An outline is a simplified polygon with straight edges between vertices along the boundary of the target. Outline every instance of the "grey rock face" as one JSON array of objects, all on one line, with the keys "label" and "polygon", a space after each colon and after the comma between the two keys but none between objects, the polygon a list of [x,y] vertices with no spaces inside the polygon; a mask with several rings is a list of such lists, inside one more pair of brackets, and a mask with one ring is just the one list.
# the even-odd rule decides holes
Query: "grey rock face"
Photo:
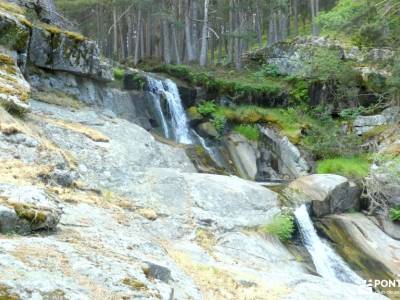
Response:
[{"label": "grey rock face", "polygon": [[224,139],[224,143],[234,163],[234,164],[238,171],[240,176],[243,178],[251,180],[255,180],[257,175],[258,171],[257,161],[260,155],[256,142],[249,142],[246,138],[239,134],[233,133],[228,136]]},{"label": "grey rock face", "polygon": [[274,165],[277,173],[282,175],[288,179],[298,178],[298,177],[307,175],[310,171],[310,167],[306,161],[302,156],[298,148],[289,141],[287,137],[282,137],[278,134],[272,129],[266,127],[261,129],[262,136],[261,138],[262,144],[262,148],[270,151],[271,155],[271,161],[270,165]]},{"label": "grey rock face", "polygon": [[355,131],[358,135],[361,135],[365,133],[378,126],[382,125],[387,124],[387,120],[385,116],[383,115],[375,115],[371,116],[358,116],[355,120],[353,124]]},{"label": "grey rock face", "polygon": [[88,40],[82,40],[62,32],[58,33],[52,33],[44,29],[33,27],[32,32],[31,41],[29,51],[29,60],[36,66],[56,71],[63,71],[93,78],[100,81],[113,81],[113,75],[111,66],[100,60],[100,55],[98,47],[95,42]]},{"label": "grey rock face", "polygon": [[293,199],[296,199],[301,202],[311,202],[314,215],[318,217],[321,217],[325,215],[345,212],[350,209],[358,209],[359,205],[359,199],[361,192],[357,185],[350,181],[346,178],[338,175],[326,174],[316,174],[308,176],[302,177],[290,183],[287,193],[292,194]]}]

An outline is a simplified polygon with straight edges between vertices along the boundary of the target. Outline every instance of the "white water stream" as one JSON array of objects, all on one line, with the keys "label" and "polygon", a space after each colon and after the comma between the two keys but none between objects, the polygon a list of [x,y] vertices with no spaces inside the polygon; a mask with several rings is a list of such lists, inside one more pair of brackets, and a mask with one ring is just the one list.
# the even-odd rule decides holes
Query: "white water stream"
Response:
[{"label": "white water stream", "polygon": [[318,236],[308,212],[305,203],[298,208],[294,212],[304,244],[310,255],[314,263],[317,272],[324,278],[362,285],[364,284],[364,280],[351,270],[341,257],[333,250],[327,242],[325,242]]}]

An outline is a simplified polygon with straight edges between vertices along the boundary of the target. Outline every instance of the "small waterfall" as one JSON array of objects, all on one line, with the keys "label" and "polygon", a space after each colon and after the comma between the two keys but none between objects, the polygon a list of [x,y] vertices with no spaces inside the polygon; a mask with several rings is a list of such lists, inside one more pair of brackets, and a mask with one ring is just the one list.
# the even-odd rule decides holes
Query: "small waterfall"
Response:
[{"label": "small waterfall", "polygon": [[184,109],[182,103],[177,86],[174,82],[168,79],[163,81],[149,76],[147,76],[149,85],[148,88],[153,97],[154,105],[161,123],[164,135],[167,139],[171,137],[166,115],[163,111],[161,105],[161,97],[164,97],[167,102],[171,121],[171,128],[176,142],[186,144],[192,144],[193,142],[190,134],[187,117]]},{"label": "small waterfall", "polygon": [[198,140],[200,144],[207,152],[210,156],[211,158],[218,167],[224,168],[223,158],[221,156],[220,152],[214,147],[208,146],[204,138],[200,136],[197,132],[193,130],[193,134]]},{"label": "small waterfall", "polygon": [[190,135],[187,116],[183,107],[180,95],[176,84],[170,79],[166,79],[164,82],[164,86],[166,89],[165,94],[171,114],[173,127],[175,135],[176,141],[180,143],[187,144],[192,144],[193,142]]},{"label": "small waterfall", "polygon": [[148,80],[148,86],[154,106],[159,119],[161,122],[161,124],[163,132],[165,138],[170,138],[170,135],[168,125],[166,119],[162,110],[159,97],[160,97],[160,92],[164,89],[161,81],[148,76],[147,78]]},{"label": "small waterfall", "polygon": [[355,272],[351,270],[339,255],[332,249],[328,243],[321,240],[316,231],[308,212],[305,203],[298,208],[294,212],[303,240],[304,244],[311,256],[317,271],[322,277],[360,285],[363,285],[364,281]]}]

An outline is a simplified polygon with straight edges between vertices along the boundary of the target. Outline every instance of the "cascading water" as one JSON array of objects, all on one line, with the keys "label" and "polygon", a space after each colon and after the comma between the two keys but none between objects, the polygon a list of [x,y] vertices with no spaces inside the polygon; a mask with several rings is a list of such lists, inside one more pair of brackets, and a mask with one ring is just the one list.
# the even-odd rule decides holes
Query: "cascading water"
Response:
[{"label": "cascading water", "polygon": [[175,135],[177,142],[185,144],[192,144],[193,142],[190,135],[187,116],[183,107],[179,91],[176,84],[170,79],[166,79],[164,82],[164,86],[166,89],[164,93],[166,97],[172,118],[173,127]]},{"label": "cascading water", "polygon": [[156,112],[161,123],[162,129],[165,137],[170,139],[170,135],[168,125],[165,117],[161,107],[160,100],[159,101],[160,94],[164,89],[163,85],[161,81],[148,76],[147,78],[148,82],[148,86]]},{"label": "cascading water", "polygon": [[298,208],[294,212],[304,244],[311,256],[317,271],[322,277],[360,285],[364,284],[363,279],[358,276],[355,272],[350,269],[339,255],[325,242],[321,240],[316,231],[308,212],[305,203]]},{"label": "cascading water", "polygon": [[198,140],[201,145],[207,152],[210,156],[212,160],[216,163],[217,166],[223,168],[224,166],[223,160],[219,151],[214,147],[208,146],[204,138],[200,136],[197,132],[193,131],[193,134]]},{"label": "cascading water", "polygon": [[188,124],[188,120],[184,110],[177,86],[174,82],[168,79],[164,80],[164,81],[148,76],[149,90],[154,97],[154,104],[163,129],[164,136],[167,138],[171,137],[169,130],[167,119],[162,109],[160,101],[160,97],[165,97],[171,117],[171,126],[173,133],[176,142],[186,144],[192,144],[193,142],[191,138]]}]

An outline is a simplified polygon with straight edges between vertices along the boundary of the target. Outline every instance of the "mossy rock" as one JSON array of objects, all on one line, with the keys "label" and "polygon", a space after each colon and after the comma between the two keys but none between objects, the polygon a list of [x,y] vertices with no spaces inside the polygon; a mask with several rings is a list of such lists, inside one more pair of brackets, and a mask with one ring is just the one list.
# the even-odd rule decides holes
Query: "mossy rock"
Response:
[{"label": "mossy rock", "polygon": [[187,110],[187,115],[192,125],[195,125],[199,123],[203,120],[203,116],[200,114],[195,106],[193,106],[188,109]]},{"label": "mossy rock", "polygon": [[26,220],[32,224],[38,224],[46,222],[48,213],[45,211],[40,210],[31,206],[23,204],[14,204],[13,206],[15,211],[19,218]]},{"label": "mossy rock", "polygon": [[0,44],[12,50],[23,51],[27,49],[30,32],[29,28],[19,22],[14,18],[10,16],[4,14],[0,14]]}]

